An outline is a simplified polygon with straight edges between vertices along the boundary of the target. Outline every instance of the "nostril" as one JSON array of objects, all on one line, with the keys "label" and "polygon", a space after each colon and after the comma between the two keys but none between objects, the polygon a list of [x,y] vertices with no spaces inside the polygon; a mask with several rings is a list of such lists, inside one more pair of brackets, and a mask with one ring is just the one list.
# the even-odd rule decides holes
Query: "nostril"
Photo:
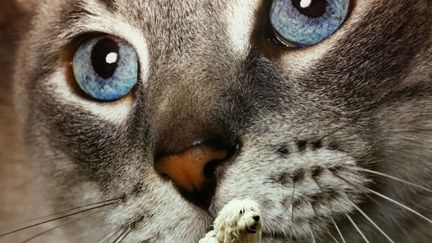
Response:
[{"label": "nostril", "polygon": [[254,216],[253,217],[254,221],[259,222],[260,218],[260,216],[258,215]]},{"label": "nostril", "polygon": [[220,160],[214,160],[207,163],[204,168],[204,176],[209,179],[213,179],[215,176],[216,171],[221,162]]},{"label": "nostril", "polygon": [[177,153],[159,156],[155,163],[155,169],[161,177],[171,179],[185,198],[202,207],[207,208],[215,191],[216,185],[216,172],[218,167],[225,161],[232,157],[236,150],[237,145],[227,146],[221,143],[209,142],[195,144],[183,151]]}]

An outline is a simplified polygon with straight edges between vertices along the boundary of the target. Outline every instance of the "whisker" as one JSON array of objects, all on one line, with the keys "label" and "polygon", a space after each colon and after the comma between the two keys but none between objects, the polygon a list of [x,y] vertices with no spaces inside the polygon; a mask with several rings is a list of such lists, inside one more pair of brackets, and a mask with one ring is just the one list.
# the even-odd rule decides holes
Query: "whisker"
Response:
[{"label": "whisker", "polygon": [[430,189],[426,187],[410,182],[403,179],[398,178],[387,174],[371,170],[362,168],[355,168],[355,170],[357,170],[384,177],[395,180],[396,181],[409,185],[410,185],[417,188],[422,189],[424,190],[432,193],[432,189]]},{"label": "whisker", "polygon": [[332,222],[336,229],[338,233],[341,238],[343,243],[346,243],[346,241],[343,235],[335,221],[333,217],[331,217]]},{"label": "whisker", "polygon": [[[320,215],[318,213],[314,207],[313,206],[311,202],[310,205],[312,209],[314,212],[314,213],[322,223],[327,224],[327,222],[325,220],[321,219]],[[335,242],[339,243],[339,242],[332,233],[328,230],[326,230],[326,232]]]},{"label": "whisker", "polygon": [[432,220],[423,215],[417,211],[393,199],[382,194],[371,189],[360,185],[356,185],[350,182],[341,176],[333,172],[334,176],[344,181],[348,184],[352,186],[357,188],[360,187],[360,190],[369,192],[376,195],[403,208],[420,217],[430,223],[432,223]]},{"label": "whisker", "polygon": [[[344,243],[346,243],[344,238],[342,234],[333,217],[333,216],[330,216],[331,219],[333,224],[338,232],[338,233],[341,238],[343,242]],[[313,180],[321,191],[321,192],[325,194],[325,191],[319,183],[316,178],[313,178]],[[331,204],[329,205],[330,209],[330,212],[334,215],[333,209]],[[339,242],[331,233],[330,235],[335,241],[339,243]],[[315,213],[316,215],[316,212]]]},{"label": "whisker", "polygon": [[339,242],[333,234],[329,231],[327,231],[327,233],[336,243],[340,243]]},{"label": "whisker", "polygon": [[106,241],[103,241],[100,243],[104,242],[108,242],[108,240],[110,240],[114,237],[116,237],[114,241],[112,242],[115,242],[124,234],[126,229],[121,228],[118,230],[113,232],[104,239],[102,239]]},{"label": "whisker", "polygon": [[122,243],[126,238],[132,231],[132,228],[129,228],[129,229],[125,234],[118,242],[118,243]]},{"label": "whisker", "polygon": [[[407,233],[406,229],[405,229],[400,225],[398,221],[397,221],[390,215],[385,215],[384,213],[380,212],[383,217],[386,217],[391,219],[394,223],[393,225],[399,229],[401,233],[402,232],[405,235],[408,240],[409,238],[408,242],[414,242],[414,241],[411,236],[411,235]],[[378,202],[377,199],[373,198],[371,195],[365,194],[364,194],[366,197],[379,207],[383,207],[382,204],[382,202]]]},{"label": "whisker", "polygon": [[293,223],[294,221],[294,205],[295,189],[295,180],[293,180],[293,190],[292,195],[291,199],[292,197],[291,208],[292,209],[291,214],[292,218],[291,219]]},{"label": "whisker", "polygon": [[422,214],[411,208],[393,199],[375,191],[371,189],[367,188],[366,188],[368,191],[376,195],[393,203],[405,209],[418,216],[422,218],[430,223],[432,223],[432,220],[428,218]]},{"label": "whisker", "polygon": [[[108,203],[115,202],[122,200],[125,197],[119,197],[121,198],[109,199],[109,200],[92,203],[86,205],[80,206],[57,212],[51,214],[28,220],[15,224],[15,226],[17,226],[26,223],[28,224],[32,222],[41,220],[59,215],[66,213],[72,212],[73,211],[80,210],[85,208]],[[1,238],[1,234],[0,236]]]},{"label": "whisker", "polygon": [[352,204],[356,209],[359,212],[376,228],[384,237],[392,243],[394,243],[394,242],[380,227],[368,216],[367,215],[367,214],[356,205],[354,204],[356,203],[352,203]]},{"label": "whisker", "polygon": [[[378,207],[382,207],[382,203],[377,201],[378,200],[374,198],[370,195],[366,193],[366,191],[363,186],[357,185],[357,186],[351,183],[340,176],[334,173],[335,176],[341,180],[354,187],[357,188],[365,193],[364,196],[368,198],[371,202],[375,203]],[[407,233],[405,229],[397,222],[394,222],[394,225],[408,238],[406,239],[412,239],[408,242],[413,242],[411,235]],[[394,219],[392,220],[394,221]],[[391,216],[390,217],[391,219]]]},{"label": "whisker", "polygon": [[103,243],[111,239],[115,234],[119,232],[120,231],[115,231],[113,232],[112,232],[106,236],[101,240],[97,243]]},{"label": "whisker", "polygon": [[128,232],[129,228],[125,228],[127,229],[122,230],[120,235],[115,238],[115,240],[111,243],[118,243],[119,240]]},{"label": "whisker", "polygon": [[73,223],[77,221],[95,214],[101,211],[96,211],[98,212],[93,212],[85,215],[81,217],[73,219],[64,223],[47,230],[37,234],[23,241],[23,243],[26,243],[41,236],[45,234],[53,231],[60,228]]},{"label": "whisker", "polygon": [[32,228],[51,222],[66,218],[73,216],[78,215],[82,213],[98,209],[103,208],[108,206],[113,205],[117,203],[117,201],[113,202],[112,202],[86,209],[76,212],[71,213],[58,217],[51,219],[46,220],[27,226],[11,231],[4,233],[0,234],[0,238],[8,235],[22,231],[28,229]]},{"label": "whisker", "polygon": [[366,237],[359,227],[358,226],[351,217],[347,214],[345,214],[346,216],[355,228],[357,231],[362,237],[364,239],[366,243],[369,243],[368,239]]},{"label": "whisker", "polygon": [[332,172],[334,176],[340,179],[350,185],[361,190],[366,193],[367,192],[371,193],[397,205],[407,210],[416,215],[429,222],[430,223],[432,223],[432,220],[423,215],[417,211],[397,201],[396,200],[386,196],[369,188],[365,187],[361,185],[357,185],[351,182],[339,175],[335,172]]},{"label": "whisker", "polygon": [[[355,124],[359,120],[361,119],[361,115],[359,115],[349,120],[351,121],[339,127],[323,136],[318,139],[319,140],[317,141],[322,140],[330,136],[335,134],[340,131],[345,129],[351,125]],[[363,110],[367,110],[365,109],[361,109],[357,112],[361,112]],[[373,107],[372,109],[374,109]]]},{"label": "whisker", "polygon": [[310,227],[309,228],[311,236],[312,242],[315,243],[316,243],[316,240],[312,229],[311,225],[309,225]]},{"label": "whisker", "polygon": [[427,132],[432,132],[432,129],[427,129],[427,128],[425,129],[415,129],[399,130],[390,130],[390,132],[395,133],[412,133]]}]

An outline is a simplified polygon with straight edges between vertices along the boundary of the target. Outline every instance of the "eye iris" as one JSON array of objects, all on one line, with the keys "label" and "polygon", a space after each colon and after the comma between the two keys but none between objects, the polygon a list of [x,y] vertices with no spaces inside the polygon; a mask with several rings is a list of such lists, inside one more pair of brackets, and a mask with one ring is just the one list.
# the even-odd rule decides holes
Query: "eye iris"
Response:
[{"label": "eye iris", "polygon": [[75,80],[80,89],[87,95],[92,98],[99,101],[105,101],[109,102],[118,100],[130,93],[138,81],[138,57],[136,51],[130,44],[123,40],[110,36],[102,36],[89,39],[81,44],[77,49],[74,54],[72,67]]},{"label": "eye iris", "polygon": [[119,59],[119,47],[117,43],[112,40],[108,38],[104,38],[97,43],[94,47],[91,54],[91,60],[93,67],[95,71],[101,78],[106,79],[112,77],[116,70],[118,65]]},{"label": "eye iris", "polygon": [[319,43],[326,39],[338,30],[345,20],[348,15],[350,0],[273,0],[270,12],[270,22],[278,40],[289,47],[294,47],[305,48]]},{"label": "eye iris", "polygon": [[321,16],[325,13],[327,5],[327,1],[323,0],[292,0],[292,3],[295,8],[301,13],[305,15],[313,18],[317,18]]}]

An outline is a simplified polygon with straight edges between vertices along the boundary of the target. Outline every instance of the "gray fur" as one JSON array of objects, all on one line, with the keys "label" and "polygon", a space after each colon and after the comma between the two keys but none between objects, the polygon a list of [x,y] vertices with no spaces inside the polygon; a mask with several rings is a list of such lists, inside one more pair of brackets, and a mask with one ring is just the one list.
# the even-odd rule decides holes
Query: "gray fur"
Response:
[{"label": "gray fur", "polygon": [[[37,3],[36,13],[20,38],[14,64],[15,103],[24,140],[32,162],[44,177],[42,186],[50,197],[50,206],[54,211],[126,195],[119,204],[93,216],[91,221],[83,220],[64,229],[62,238],[76,243],[83,232],[91,232],[87,239],[95,241],[120,228],[133,227],[125,242],[197,242],[208,230],[217,212],[232,199],[251,197],[260,204],[263,220],[263,242],[310,242],[311,230],[318,241],[325,242],[332,240],[327,232],[337,237],[337,232],[330,220],[335,219],[347,242],[363,242],[345,215],[350,215],[371,242],[384,242],[385,238],[354,208],[353,202],[370,216],[396,242],[430,242],[432,224],[371,193],[372,200],[363,193],[364,187],[373,189],[414,209],[432,219],[432,193],[420,189],[354,169],[366,168],[392,175],[432,189],[432,9],[428,0],[354,1],[350,18],[335,36],[314,47],[300,50],[290,49],[272,41],[266,21],[268,2],[260,1],[251,24],[253,28],[246,55],[238,55],[230,45],[226,10],[233,7],[236,1],[211,0],[67,1],[56,0]],[[64,70],[68,68],[67,53],[72,51],[84,34],[102,26],[108,31],[115,32],[119,21],[126,23],[145,43],[149,50],[141,50],[141,59],[148,53],[150,66],[142,68],[142,79],[130,97],[110,104],[100,104],[87,98],[71,85]],[[204,210],[183,198],[171,182],[160,177],[154,172],[155,155],[160,151],[169,152],[180,151],[198,138],[215,138],[227,141],[240,140],[241,149],[233,158],[218,168],[216,192],[209,207]],[[108,119],[87,105],[103,110],[130,107],[127,115],[116,120]],[[72,95],[66,97],[58,90],[69,90]],[[110,33],[126,38],[130,33]],[[313,57],[311,62],[302,62],[308,55]]]}]

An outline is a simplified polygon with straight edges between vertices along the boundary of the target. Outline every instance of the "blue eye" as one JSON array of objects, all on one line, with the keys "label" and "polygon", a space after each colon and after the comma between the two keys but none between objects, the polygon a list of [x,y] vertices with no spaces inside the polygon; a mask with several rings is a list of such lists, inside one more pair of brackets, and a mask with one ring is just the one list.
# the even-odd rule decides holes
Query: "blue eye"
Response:
[{"label": "blue eye", "polygon": [[75,53],[73,59],[73,71],[76,82],[82,91],[94,99],[102,101],[115,101],[127,95],[132,89],[138,81],[138,63],[136,51],[133,47],[124,41],[111,37],[106,36],[91,39],[81,44]]},{"label": "blue eye", "polygon": [[334,33],[342,24],[345,20],[348,14],[349,4],[350,0],[273,0],[270,12],[270,21],[277,36],[286,45],[300,47],[308,47],[320,43]]}]

